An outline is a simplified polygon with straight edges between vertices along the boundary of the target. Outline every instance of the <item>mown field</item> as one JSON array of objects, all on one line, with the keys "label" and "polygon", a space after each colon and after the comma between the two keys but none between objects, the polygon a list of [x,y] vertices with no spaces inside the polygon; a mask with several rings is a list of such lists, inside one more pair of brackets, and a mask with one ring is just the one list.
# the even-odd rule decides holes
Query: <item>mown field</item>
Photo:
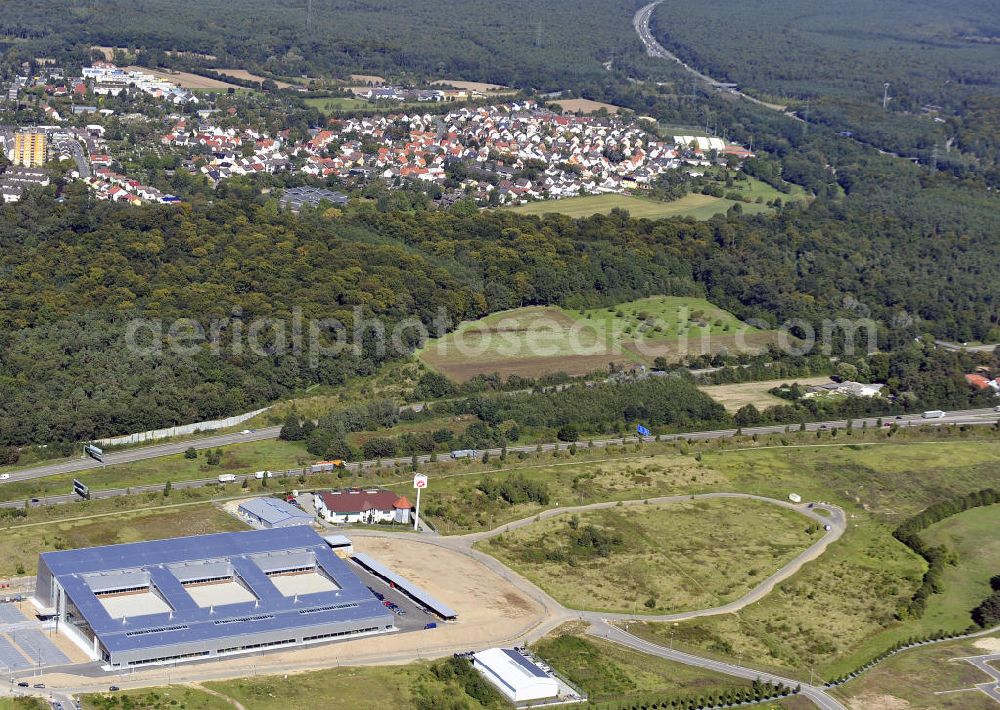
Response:
[{"label": "mown field", "polygon": [[[723,214],[736,203],[731,200],[705,195],[692,193],[672,202],[660,202],[644,198],[618,194],[592,195],[534,202],[508,208],[523,214],[541,215],[551,213],[563,214],[575,218],[590,216],[596,214],[608,214],[614,209],[626,210],[634,217],[639,218],[658,219],[670,217],[689,217],[701,220],[708,219],[717,214]],[[744,213],[755,213],[771,211],[764,205],[749,203],[743,205]]]},{"label": "mown field", "polygon": [[989,578],[1000,573],[1000,504],[969,510],[935,524],[920,535],[929,545],[942,545],[956,556],[957,563],[944,568],[944,584],[948,593],[931,597],[925,617],[927,623],[932,625],[937,621],[943,625],[975,607],[990,594]]},{"label": "mown field", "polygon": [[464,322],[453,332],[441,338],[429,340],[417,354],[421,361],[457,381],[464,381],[478,374],[498,373],[505,377],[514,374],[531,377],[558,372],[580,375],[606,370],[609,364],[651,364],[659,356],[673,362],[684,355],[743,349],[755,351],[774,341],[777,334],[750,327],[728,312],[703,299],[688,297],[653,296],[602,309],[571,311],[557,307],[529,307],[496,313],[476,321]]},{"label": "mown field", "polygon": [[621,507],[557,516],[494,538],[477,545],[541,587],[566,606],[579,609],[633,613],[668,613],[719,606],[741,597],[800,553],[821,535],[819,526],[797,513],[759,501],[701,500],[675,503]]},{"label": "mown field", "polygon": [[967,663],[956,658],[1000,652],[1000,637],[994,636],[980,639],[946,642],[904,652],[884,662],[857,679],[833,691],[834,695],[847,703],[851,708],[865,708],[947,710],[996,710],[997,703],[978,690],[972,689],[975,684],[990,682],[990,677]]},{"label": "mown field", "polygon": [[796,382],[803,386],[824,384],[830,382],[830,378],[826,375],[817,377],[789,378],[778,380],[700,386],[699,389],[724,406],[729,412],[735,412],[747,404],[752,404],[761,410],[774,406],[788,403],[788,401],[771,394],[770,390],[783,384],[789,384]]}]

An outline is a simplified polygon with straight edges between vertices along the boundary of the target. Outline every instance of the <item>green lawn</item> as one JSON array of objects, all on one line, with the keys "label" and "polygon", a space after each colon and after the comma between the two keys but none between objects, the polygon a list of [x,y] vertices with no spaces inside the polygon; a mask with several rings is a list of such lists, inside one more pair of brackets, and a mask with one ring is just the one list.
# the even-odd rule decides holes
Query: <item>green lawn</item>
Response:
[{"label": "green lawn", "polygon": [[[575,218],[585,217],[597,214],[608,214],[615,208],[627,210],[631,216],[638,218],[660,219],[670,217],[690,217],[700,220],[705,220],[717,214],[724,214],[735,202],[727,199],[692,193],[672,202],[660,202],[649,199],[620,194],[590,195],[586,196],[534,202],[510,208],[512,211],[524,214],[539,215],[550,213],[562,214]],[[759,213],[771,211],[767,206],[750,203],[742,205],[744,213]]]},{"label": "green lawn", "polygon": [[331,97],[321,98],[305,98],[304,103],[308,106],[314,107],[322,112],[329,113],[340,111],[365,111],[375,113],[385,113],[403,110],[419,106],[428,109],[437,109],[440,113],[441,103],[385,101],[374,103],[363,98],[345,97]]},{"label": "green lawn", "polygon": [[925,617],[926,625],[947,627],[964,615],[971,625],[971,619],[967,614],[990,594],[989,578],[1000,573],[1000,504],[969,510],[946,519],[930,527],[920,535],[929,545],[943,545],[957,556],[957,564],[944,567],[944,587],[947,593],[930,596]]},{"label": "green lawn", "polygon": [[565,678],[588,694],[591,702],[641,702],[647,699],[662,699],[684,696],[697,696],[709,693],[716,694],[721,690],[749,686],[748,682],[739,679],[637,652],[586,634],[568,624],[533,645],[532,651]]},{"label": "green lawn", "polygon": [[821,535],[819,526],[792,511],[759,501],[703,500],[677,503],[631,506],[557,516],[476,545],[542,588],[567,607],[589,610],[662,614],[718,606],[740,598],[797,555]]}]

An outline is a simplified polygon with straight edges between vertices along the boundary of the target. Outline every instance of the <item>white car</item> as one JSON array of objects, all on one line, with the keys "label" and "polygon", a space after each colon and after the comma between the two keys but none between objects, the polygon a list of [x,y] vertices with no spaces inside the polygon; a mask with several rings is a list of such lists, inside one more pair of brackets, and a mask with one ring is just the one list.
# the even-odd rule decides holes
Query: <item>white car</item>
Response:
[{"label": "white car", "polygon": [[269,478],[273,477],[273,473],[270,471],[259,471],[254,474],[256,479],[261,480],[265,478]]},{"label": "white car", "polygon": [[10,474],[8,473],[2,473],[4,474],[0,474],[0,480],[6,480],[10,479]]},{"label": "white car", "polygon": [[246,430],[242,430],[240,433],[244,435],[252,433],[252,430],[248,429],[244,429]]}]

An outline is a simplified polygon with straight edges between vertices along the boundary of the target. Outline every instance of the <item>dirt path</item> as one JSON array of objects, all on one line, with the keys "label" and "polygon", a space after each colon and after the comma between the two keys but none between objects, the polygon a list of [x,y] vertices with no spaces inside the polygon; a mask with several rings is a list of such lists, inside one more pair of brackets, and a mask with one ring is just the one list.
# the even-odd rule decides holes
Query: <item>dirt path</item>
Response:
[{"label": "dirt path", "polygon": [[189,686],[205,693],[221,699],[227,702],[236,708],[236,710],[248,710],[245,706],[238,701],[222,693],[206,687],[200,683],[190,683]]}]

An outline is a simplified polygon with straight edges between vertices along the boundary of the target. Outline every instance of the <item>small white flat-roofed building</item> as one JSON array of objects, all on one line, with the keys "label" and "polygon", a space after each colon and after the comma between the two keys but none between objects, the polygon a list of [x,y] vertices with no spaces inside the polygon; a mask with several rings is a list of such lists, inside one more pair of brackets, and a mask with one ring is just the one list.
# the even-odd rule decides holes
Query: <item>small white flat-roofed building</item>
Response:
[{"label": "small white flat-roofed building", "polygon": [[323,538],[330,547],[332,551],[340,557],[345,558],[353,554],[353,543],[349,538],[343,535],[330,535]]},{"label": "small white flat-roofed building", "polygon": [[559,695],[559,682],[519,652],[511,649],[492,648],[473,654],[473,665],[484,677],[498,688],[507,698],[516,703],[553,698]]}]

